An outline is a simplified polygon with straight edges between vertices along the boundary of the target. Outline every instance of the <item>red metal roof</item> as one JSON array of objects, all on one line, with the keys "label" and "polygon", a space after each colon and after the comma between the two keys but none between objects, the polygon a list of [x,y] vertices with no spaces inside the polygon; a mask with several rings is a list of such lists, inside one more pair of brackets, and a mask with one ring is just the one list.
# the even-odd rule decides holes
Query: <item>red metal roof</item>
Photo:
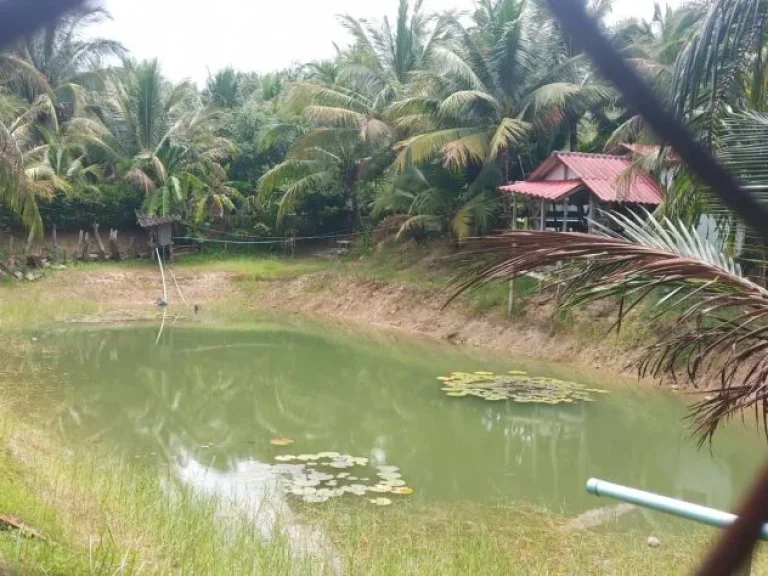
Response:
[{"label": "red metal roof", "polygon": [[583,185],[582,180],[565,180],[561,181],[537,181],[535,182],[523,181],[499,187],[501,191],[519,193],[535,197],[556,201],[569,194]]},{"label": "red metal roof", "polygon": [[[573,152],[555,152],[540,165],[529,177],[525,184],[556,183],[562,185],[568,182],[571,187],[574,181],[584,185],[603,202],[624,202],[657,205],[661,203],[663,196],[657,183],[648,173],[636,173],[632,179],[622,183],[619,179],[631,165],[631,161],[625,157],[603,154],[593,154]],[[542,180],[559,164],[565,165],[572,174],[568,180]],[[501,189],[539,197],[557,199],[549,196],[543,196],[529,192],[519,182],[501,187]],[[572,180],[575,175],[579,180]]]}]

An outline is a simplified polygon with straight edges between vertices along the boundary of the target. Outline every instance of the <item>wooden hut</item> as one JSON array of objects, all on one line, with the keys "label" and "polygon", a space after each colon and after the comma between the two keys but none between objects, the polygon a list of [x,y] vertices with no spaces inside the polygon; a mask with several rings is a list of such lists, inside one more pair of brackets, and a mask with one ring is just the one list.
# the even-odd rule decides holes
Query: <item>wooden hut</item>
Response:
[{"label": "wooden hut", "polygon": [[148,239],[148,243],[154,259],[156,254],[155,249],[157,249],[162,260],[166,262],[173,262],[173,225],[182,219],[179,215],[158,216],[137,212],[137,219],[140,226],[147,231]]},{"label": "wooden hut", "polygon": [[651,209],[660,204],[663,197],[660,186],[651,175],[643,172],[633,174],[631,178],[624,178],[632,161],[631,156],[570,152],[554,152],[524,181],[515,182],[500,187],[501,191],[511,195],[512,213],[512,227],[517,228],[519,201],[527,202],[529,207],[530,227],[542,230],[591,232],[590,220],[596,220],[596,208],[607,209],[619,209],[640,206]]}]

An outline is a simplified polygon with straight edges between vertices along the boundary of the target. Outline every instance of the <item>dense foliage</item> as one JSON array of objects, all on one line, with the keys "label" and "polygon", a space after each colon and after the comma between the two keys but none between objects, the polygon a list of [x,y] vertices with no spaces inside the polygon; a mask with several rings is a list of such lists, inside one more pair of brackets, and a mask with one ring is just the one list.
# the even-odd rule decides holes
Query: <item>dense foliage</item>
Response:
[{"label": "dense foliage", "polygon": [[[575,39],[563,35],[541,0],[477,0],[469,13],[426,14],[421,0],[401,0],[396,20],[365,21],[346,15],[340,20],[353,42],[333,58],[263,75],[226,69],[213,73],[202,90],[188,82],[170,83],[157,61],[135,62],[119,43],[86,35],[87,25],[109,16],[101,10],[85,9],[21,41],[0,56],[0,226],[24,226],[39,234],[48,225],[77,229],[98,220],[104,226],[131,226],[137,208],[156,213],[179,213],[186,222],[228,229],[249,236],[289,236],[376,226],[379,221],[396,222],[399,235],[450,234],[458,238],[484,233],[506,224],[503,200],[496,190],[501,181],[523,177],[554,149],[605,151],[627,141],[654,141],[639,118],[593,69]],[[603,29],[707,143],[738,167],[751,163],[745,179],[762,192],[766,148],[753,142],[766,125],[766,4],[759,0],[692,1],[677,10],[658,6],[652,19],[608,23],[610,0],[583,0]],[[670,167],[663,152],[637,162],[643,169],[675,171],[662,212],[692,222],[711,209],[707,193],[679,166]],[[743,158],[738,151],[757,149],[758,162]]]}]

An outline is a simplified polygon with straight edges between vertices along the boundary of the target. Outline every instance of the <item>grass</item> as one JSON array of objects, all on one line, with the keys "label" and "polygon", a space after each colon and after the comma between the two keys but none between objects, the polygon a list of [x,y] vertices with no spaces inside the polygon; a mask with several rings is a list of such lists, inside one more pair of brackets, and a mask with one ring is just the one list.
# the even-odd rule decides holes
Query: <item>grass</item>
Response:
[{"label": "grass", "polygon": [[[49,542],[24,537],[12,530],[0,531],[0,560],[18,574],[245,574],[300,575],[306,574],[433,575],[687,574],[697,562],[715,531],[687,524],[686,529],[654,532],[663,542],[658,550],[646,546],[647,528],[609,525],[593,530],[569,530],[567,517],[534,508],[509,504],[483,506],[467,503],[422,504],[412,501],[378,509],[359,499],[314,507],[298,507],[292,522],[320,531],[322,546],[311,553],[306,545],[292,548],[284,530],[287,518],[280,518],[265,539],[259,527],[261,510],[257,507],[235,507],[220,499],[200,493],[178,481],[173,473],[143,466],[93,449],[66,450],[53,438],[18,421],[18,416],[4,410],[2,440],[7,449],[0,453],[0,511],[17,515],[49,537]],[[764,554],[756,559],[756,573],[768,567]]]},{"label": "grass", "polygon": [[215,271],[234,273],[242,280],[270,280],[321,271],[324,263],[316,259],[307,259],[301,258],[289,259],[267,254],[245,254],[241,253],[227,254],[223,252],[212,252],[187,256],[179,262],[178,267],[183,270],[198,272]]}]

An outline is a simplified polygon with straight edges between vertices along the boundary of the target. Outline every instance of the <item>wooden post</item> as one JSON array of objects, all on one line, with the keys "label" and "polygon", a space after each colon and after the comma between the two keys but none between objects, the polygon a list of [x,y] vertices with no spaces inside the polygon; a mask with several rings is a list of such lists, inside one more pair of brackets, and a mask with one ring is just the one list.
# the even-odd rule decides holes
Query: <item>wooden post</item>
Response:
[{"label": "wooden post", "polygon": [[8,265],[10,269],[15,268],[14,242],[14,237],[10,235],[9,240],[9,252]]},{"label": "wooden post", "polygon": [[517,230],[517,194],[513,193],[512,216],[512,221],[511,226],[512,230]]},{"label": "wooden post", "polygon": [[115,261],[119,261],[121,258],[117,241],[118,235],[118,231],[111,229],[109,234],[110,258]]},{"label": "wooden post", "polygon": [[562,230],[563,232],[567,232],[567,227],[568,205],[568,201],[569,197],[568,196],[564,199],[563,206],[563,215]]},{"label": "wooden post", "polygon": [[84,261],[90,261],[90,236],[88,232],[85,232],[84,236],[83,251],[82,249],[81,259]]},{"label": "wooden post", "polygon": [[84,233],[82,229],[79,232],[78,243],[75,258],[81,258],[83,253],[84,235]]},{"label": "wooden post", "polygon": [[543,231],[545,230],[545,204],[543,199],[540,204],[540,230]]},{"label": "wooden post", "polygon": [[593,227],[593,220],[595,219],[594,206],[593,197],[591,192],[588,192],[589,200],[589,210],[588,229],[588,233],[592,233]]},{"label": "wooden post", "polygon": [[106,250],[102,240],[99,233],[99,224],[94,222],[93,227],[94,233],[94,237],[96,241],[99,252],[99,258],[102,260],[106,260]]},{"label": "wooden post", "polygon": [[57,239],[57,228],[55,222],[52,226],[52,233],[51,231],[52,242],[55,253],[58,257],[59,247]]}]

